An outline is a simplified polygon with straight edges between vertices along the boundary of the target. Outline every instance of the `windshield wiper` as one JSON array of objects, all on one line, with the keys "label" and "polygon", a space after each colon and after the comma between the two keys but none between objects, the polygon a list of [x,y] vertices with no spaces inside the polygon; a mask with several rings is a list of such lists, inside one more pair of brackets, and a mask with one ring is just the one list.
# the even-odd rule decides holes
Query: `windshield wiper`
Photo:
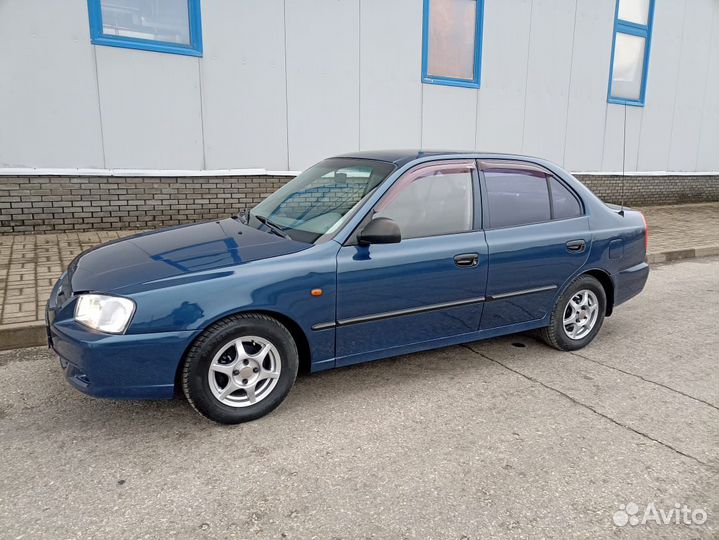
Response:
[{"label": "windshield wiper", "polygon": [[280,236],[286,239],[291,239],[289,235],[279,226],[275,224],[265,217],[260,215],[254,214],[254,217],[259,221],[268,227],[271,231]]}]

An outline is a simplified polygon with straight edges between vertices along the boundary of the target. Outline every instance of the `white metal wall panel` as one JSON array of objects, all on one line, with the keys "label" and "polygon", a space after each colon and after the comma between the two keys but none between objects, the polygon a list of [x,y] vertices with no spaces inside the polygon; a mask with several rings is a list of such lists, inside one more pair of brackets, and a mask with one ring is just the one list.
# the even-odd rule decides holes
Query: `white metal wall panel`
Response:
[{"label": "white metal wall panel", "polygon": [[260,167],[279,170],[288,170],[284,26],[284,0],[215,0],[203,3],[204,57],[201,61],[203,113],[206,165],[208,169],[245,167]]},{"label": "white metal wall panel", "polygon": [[[302,169],[330,155],[357,150],[359,146],[359,5],[357,0],[286,0],[287,78],[289,165],[292,170]],[[392,39],[388,35],[387,46],[391,47]]]},{"label": "white metal wall panel", "polygon": [[194,57],[98,46],[96,52],[106,163],[107,168],[199,169],[204,167],[198,59]]},{"label": "white metal wall panel", "polygon": [[719,171],[719,2],[713,1],[713,22],[708,69],[708,75],[706,85],[700,134],[697,156],[696,171]]},{"label": "white metal wall panel", "polygon": [[[530,44],[523,140],[523,151],[561,164],[563,159],[568,101],[569,78],[571,69],[574,32],[574,23],[576,4],[565,0],[533,0],[530,36]],[[491,54],[502,54],[499,50]]]},{"label": "white metal wall panel", "polygon": [[422,148],[429,149],[471,150],[475,147],[477,93],[476,89],[425,84],[423,90],[422,141]]},{"label": "white metal wall panel", "polygon": [[[637,170],[637,159],[643,108],[627,106],[616,104],[608,104],[606,118],[605,131],[603,149],[602,171],[613,172],[624,170],[628,172]],[[625,127],[625,113],[626,115],[626,130]]]},{"label": "white metal wall panel", "polygon": [[91,45],[86,0],[0,0],[0,32],[6,45],[0,52],[0,167],[195,169],[236,168],[301,169],[329,155],[359,149],[418,146],[524,152],[545,157],[574,170],[619,171],[625,149],[627,171],[715,171],[719,169],[719,6],[718,0],[656,0],[645,107],[627,107],[626,143],[624,139],[624,106],[606,103],[615,0],[485,0],[481,89],[421,84],[422,4],[420,0],[216,0],[202,2],[205,55],[201,58]]},{"label": "white metal wall panel", "polygon": [[518,0],[510,2],[503,0],[485,0],[483,54],[481,86],[478,104],[476,150],[521,153],[524,116],[527,70],[531,17],[531,0]]},{"label": "white metal wall panel", "polygon": [[680,65],[678,76],[678,87],[676,95],[672,127],[668,169],[672,171],[688,171],[695,169],[697,157],[697,149],[699,142],[708,70],[713,68],[708,64],[712,37],[713,6],[718,0],[692,0],[691,9],[687,10],[684,18]]},{"label": "white metal wall panel", "polygon": [[687,0],[658,0],[655,9],[653,32],[650,55],[645,104],[642,122],[637,168],[642,171],[653,170],[667,170],[671,139],[672,120],[677,89],[684,17]]},{"label": "white metal wall panel", "polygon": [[16,166],[39,167],[104,167],[93,50],[90,43],[86,2],[59,2],[55,0],[0,0],[0,33],[2,44],[0,51],[0,167]]},{"label": "white metal wall panel", "polygon": [[607,92],[614,19],[614,6],[608,7],[606,2],[598,2],[594,0],[578,0],[574,31],[574,46],[570,79],[568,111],[563,163],[566,168],[577,171],[597,171],[601,169],[605,121],[607,109]]},{"label": "white metal wall panel", "polygon": [[360,145],[361,149],[396,148],[420,147],[422,105],[421,98],[421,59],[422,3],[415,0],[360,0],[360,7]]}]

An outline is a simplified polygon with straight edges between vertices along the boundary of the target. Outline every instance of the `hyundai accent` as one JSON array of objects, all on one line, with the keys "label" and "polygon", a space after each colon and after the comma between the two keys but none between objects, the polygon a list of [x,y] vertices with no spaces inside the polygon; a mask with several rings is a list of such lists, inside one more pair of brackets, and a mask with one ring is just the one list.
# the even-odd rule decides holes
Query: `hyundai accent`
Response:
[{"label": "hyundai accent", "polygon": [[83,393],[105,398],[170,399],[180,390],[199,413],[217,422],[232,424],[256,419],[275,409],[287,396],[301,366],[312,372],[535,329],[547,344],[562,351],[578,350],[592,341],[615,308],[643,290],[649,270],[646,260],[647,230],[642,213],[605,204],[572,175],[548,161],[517,155],[428,151],[376,151],[335,156],[314,165],[253,208],[234,217],[138,234],[93,248],[74,259],[53,289],[46,311],[49,345],[57,354],[68,382]]}]

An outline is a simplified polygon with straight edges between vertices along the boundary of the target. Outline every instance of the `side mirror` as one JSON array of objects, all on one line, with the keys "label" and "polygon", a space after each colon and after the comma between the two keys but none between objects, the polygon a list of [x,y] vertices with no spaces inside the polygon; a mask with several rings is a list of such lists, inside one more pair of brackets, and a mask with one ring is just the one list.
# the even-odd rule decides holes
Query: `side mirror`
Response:
[{"label": "side mirror", "polygon": [[382,244],[399,243],[401,240],[401,233],[398,225],[392,219],[384,217],[377,217],[370,221],[358,235],[357,238],[359,245]]}]

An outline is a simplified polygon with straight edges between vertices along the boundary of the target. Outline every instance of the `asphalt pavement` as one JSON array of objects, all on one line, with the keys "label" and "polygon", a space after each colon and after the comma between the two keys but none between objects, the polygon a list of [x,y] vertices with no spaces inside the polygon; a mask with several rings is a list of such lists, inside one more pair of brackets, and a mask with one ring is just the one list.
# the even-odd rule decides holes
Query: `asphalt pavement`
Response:
[{"label": "asphalt pavement", "polygon": [[[645,293],[617,309],[593,344],[578,353],[560,353],[523,334],[300,377],[286,402],[265,419],[234,427],[220,426],[200,418],[183,400],[160,402],[101,401],[84,396],[68,387],[53,356],[44,348],[0,352],[0,538],[487,538],[717,538],[719,528],[719,258],[704,258],[653,267]],[[685,507],[690,525],[676,518]]]}]

